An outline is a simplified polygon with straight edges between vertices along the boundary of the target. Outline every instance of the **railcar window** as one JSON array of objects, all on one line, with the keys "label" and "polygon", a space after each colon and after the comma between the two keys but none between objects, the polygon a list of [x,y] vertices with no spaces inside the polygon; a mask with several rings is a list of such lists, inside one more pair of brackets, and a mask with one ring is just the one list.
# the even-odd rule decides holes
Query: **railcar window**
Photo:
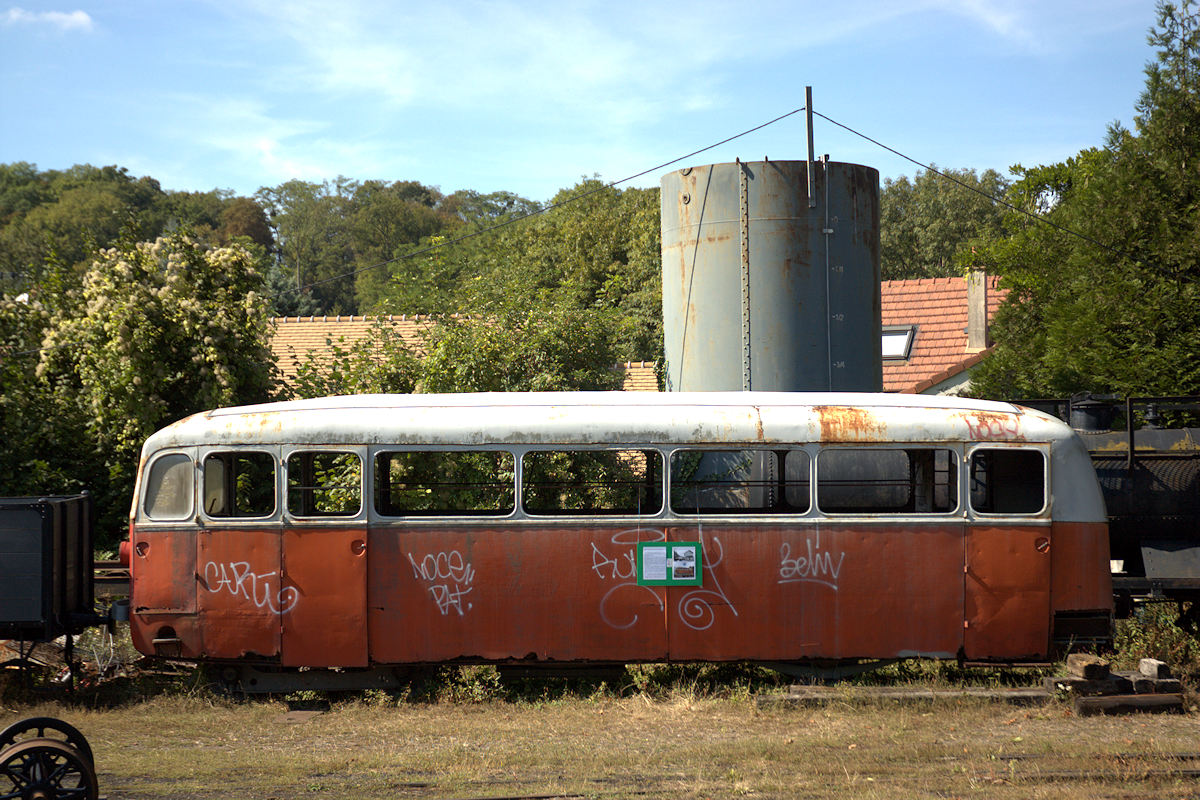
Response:
[{"label": "railcar window", "polygon": [[662,509],[662,455],[655,450],[555,450],[526,452],[522,459],[523,492],[521,505],[531,514],[563,515],[570,514],[656,514]]},{"label": "railcar window", "polygon": [[291,454],[287,461],[288,511],[297,516],[355,516],[361,508],[361,461],[355,453],[324,451],[299,451]]},{"label": "railcar window", "polygon": [[377,511],[384,515],[505,515],[512,512],[515,506],[515,459],[511,453],[492,451],[389,451],[377,453],[375,464],[375,503]]},{"label": "railcar window", "polygon": [[986,448],[973,451],[970,463],[970,500],[972,508],[977,512],[996,514],[1035,514],[1041,512],[1046,504],[1045,459],[1040,451],[1025,449],[998,449]]},{"label": "railcar window", "polygon": [[671,506],[673,511],[682,514],[781,513],[805,513],[809,508],[810,464],[808,454],[799,450],[772,451],[763,449],[705,450],[676,450],[671,457]]},{"label": "railcar window", "polygon": [[271,454],[257,451],[231,451],[209,454],[204,461],[204,512],[211,517],[268,517],[274,513],[276,500],[275,461]]},{"label": "railcar window", "polygon": [[191,458],[184,454],[168,454],[155,460],[148,473],[144,508],[148,517],[153,520],[179,520],[188,518],[192,515],[193,493],[192,479],[193,471]]},{"label": "railcar window", "polygon": [[817,483],[818,507],[827,513],[875,514],[950,513],[958,506],[958,458],[953,450],[926,448],[898,449],[894,448],[838,449],[822,451],[818,457]]}]

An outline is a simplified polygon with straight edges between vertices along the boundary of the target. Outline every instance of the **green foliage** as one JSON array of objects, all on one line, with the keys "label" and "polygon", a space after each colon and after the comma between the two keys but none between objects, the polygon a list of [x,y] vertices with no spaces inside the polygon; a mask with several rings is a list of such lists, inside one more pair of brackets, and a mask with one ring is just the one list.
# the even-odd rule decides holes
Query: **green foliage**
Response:
[{"label": "green foliage", "polygon": [[0,495],[65,494],[86,488],[96,491],[93,471],[88,469],[91,461],[84,434],[85,422],[70,401],[75,385],[64,376],[40,376],[37,369],[43,341],[50,331],[52,312],[37,300],[18,300],[5,296],[0,299],[0,434],[5,444],[0,450]]},{"label": "green foliage", "polygon": [[998,348],[973,376],[973,392],[982,397],[1064,396],[1081,391],[1141,395],[1200,394],[1200,150],[1195,133],[1200,130],[1200,39],[1196,15],[1186,1],[1181,7],[1159,4],[1159,25],[1150,38],[1159,49],[1158,62],[1148,67],[1146,89],[1138,105],[1137,134],[1114,127],[1104,149],[1088,149],[1063,163],[1032,168],[1015,167],[1008,200],[1021,209],[1044,214],[1057,228],[1012,213],[1008,223],[1014,235],[977,246],[976,262],[1000,274],[1012,292],[992,331]]},{"label": "green foliage", "polygon": [[[558,303],[564,308],[605,310],[613,313],[615,349],[620,360],[657,358],[662,348],[660,211],[658,189],[613,189],[592,178],[558,193],[551,204],[566,204],[497,232],[485,251],[472,258],[472,283],[465,289],[474,306],[491,307],[523,298],[536,299],[539,304]],[[583,195],[582,199],[567,203],[569,199]]]},{"label": "green foliage", "polygon": [[880,196],[880,253],[882,277],[886,280],[955,276],[962,273],[955,256],[979,238],[994,238],[1003,234],[1004,209],[987,198],[1001,197],[1008,185],[1008,181],[995,170],[986,170],[978,176],[972,169],[945,169],[940,171],[950,178],[944,177],[931,170],[918,171],[914,178],[885,179]]},{"label": "green foliage", "polygon": [[1168,663],[1177,675],[1200,677],[1200,644],[1195,633],[1186,631],[1179,627],[1180,611],[1176,606],[1168,603],[1152,603],[1138,606],[1133,615],[1127,619],[1117,620],[1115,628],[1113,666],[1119,669],[1136,669],[1141,658],[1154,658]]},{"label": "green foliage", "polygon": [[427,355],[422,361],[418,389],[424,392],[602,390],[619,389],[623,376],[615,367],[618,360],[614,333],[617,325],[612,312],[601,309],[577,309],[564,305],[548,305],[532,302],[525,306],[509,305],[478,317],[440,319],[429,334]]},{"label": "green foliage", "polygon": [[[262,276],[251,252],[241,245],[207,249],[185,234],[175,234],[151,243],[126,243],[102,251],[84,275],[82,289],[64,296],[47,323],[35,386],[56,398],[51,424],[60,427],[46,452],[64,474],[92,473],[101,519],[100,545],[119,529],[119,518],[128,505],[141,444],[149,434],[168,423],[200,410],[269,399],[273,391],[275,370],[269,348],[270,332]],[[86,444],[89,456],[73,463],[66,460]]]},{"label": "green foliage", "polygon": [[[259,190],[257,197],[268,212],[282,269],[292,276],[291,287],[310,294],[319,313],[356,313],[361,308],[393,313],[409,313],[409,309],[393,312],[383,303],[390,274],[381,265],[416,249],[428,237],[443,231],[455,221],[454,215],[440,207],[443,198],[437,190],[413,181],[388,182],[371,180],[360,183],[341,177],[334,181],[315,183],[297,180]],[[393,270],[414,270],[402,260]],[[412,310],[429,313],[429,307]]]},{"label": "green foliage", "polygon": [[49,264],[62,264],[81,275],[97,249],[114,246],[121,236],[148,241],[168,231],[187,228],[208,244],[227,244],[239,236],[249,237],[269,253],[274,244],[262,208],[251,199],[234,197],[228,191],[176,192],[162,190],[157,181],[149,177],[137,178],[121,167],[78,165],[65,170],[38,171],[33,163],[0,164],[0,287],[15,294],[36,288],[46,279]]},{"label": "green foliage", "polygon": [[326,340],[327,351],[321,356],[311,353],[292,355],[298,373],[292,384],[294,396],[306,398],[339,395],[379,393],[407,393],[412,392],[419,377],[418,357],[394,329],[378,322],[366,336],[347,345],[344,338]]}]

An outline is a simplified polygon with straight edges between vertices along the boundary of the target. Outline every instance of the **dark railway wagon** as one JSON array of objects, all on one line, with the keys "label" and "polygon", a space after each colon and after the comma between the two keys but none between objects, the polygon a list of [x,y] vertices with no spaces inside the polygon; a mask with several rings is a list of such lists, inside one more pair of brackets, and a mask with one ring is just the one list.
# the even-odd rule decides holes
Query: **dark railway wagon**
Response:
[{"label": "dark railway wagon", "polygon": [[144,654],[221,663],[248,689],[252,674],[321,674],[366,685],[385,681],[396,666],[452,662],[569,666],[646,661],[747,660],[791,664],[914,657],[1017,661],[1046,659],[1059,645],[1107,640],[1113,600],[1105,508],[1086,449],[1071,428],[1047,414],[1003,403],[874,394],[717,393],[713,394],[543,393],[340,397],[217,410],[187,418],[153,435],[144,446],[131,518],[132,635]]},{"label": "dark railway wagon", "polygon": [[1113,398],[1084,395],[1069,400],[1033,401],[1071,421],[1091,455],[1105,501],[1109,522],[1113,577],[1118,615],[1128,615],[1136,601],[1165,599],[1181,602],[1182,623],[1194,631],[1200,628],[1200,483],[1200,428],[1194,426],[1200,418],[1200,397]]}]

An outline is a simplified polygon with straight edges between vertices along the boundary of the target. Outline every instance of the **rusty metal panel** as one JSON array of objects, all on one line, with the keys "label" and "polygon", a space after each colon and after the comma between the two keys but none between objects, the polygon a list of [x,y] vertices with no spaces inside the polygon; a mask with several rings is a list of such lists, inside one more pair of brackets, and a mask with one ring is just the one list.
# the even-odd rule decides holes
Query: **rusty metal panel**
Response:
[{"label": "rusty metal panel", "polygon": [[201,530],[196,539],[196,567],[194,585],[203,634],[203,649],[206,656],[215,659],[238,658],[251,655],[270,658],[277,657],[280,651],[280,612],[290,604],[290,594],[282,585],[280,571],[280,531],[276,528]]},{"label": "rusty metal panel", "polygon": [[1053,611],[1113,609],[1113,592],[1110,562],[1108,527],[1103,523],[1064,523],[1055,521],[1052,527],[1051,572],[1051,600]]},{"label": "rusty metal panel", "polygon": [[[131,530],[131,582],[130,635],[135,648],[142,653],[168,655],[183,658],[200,658],[203,652],[201,635],[196,614],[196,586],[192,577],[196,571],[196,530],[144,530],[133,526]],[[165,650],[155,647],[154,639],[177,638],[179,643]]]},{"label": "rusty metal panel", "polygon": [[[702,588],[672,588],[667,596],[672,660],[875,658],[916,656],[955,657],[962,643],[962,597],[963,524],[952,521],[918,526],[841,523],[813,525],[755,525],[705,524],[701,534],[706,572]],[[693,527],[671,527],[671,540],[694,540],[698,532]]]},{"label": "rusty metal panel", "polygon": [[816,166],[816,207],[809,206],[807,162],[765,161],[690,167],[663,175],[661,185],[664,321],[668,389],[674,391],[771,390],[878,391],[881,386],[878,172],[866,166],[827,162]]},{"label": "rusty metal panel", "polygon": [[195,528],[147,530],[134,527],[131,531],[131,611],[155,613],[196,613],[195,585],[190,577],[196,573],[196,532]]},{"label": "rusty metal panel", "polygon": [[1042,659],[1050,653],[1050,587],[1052,535],[1050,526],[1010,524],[991,526],[972,525],[967,532],[967,567],[965,579],[965,656],[970,659]]},{"label": "rusty metal panel", "polygon": [[368,563],[370,559],[366,527],[335,529],[315,527],[285,529],[283,536],[283,581],[279,597],[279,613],[282,626],[282,662],[285,666],[362,667],[368,665],[367,618],[366,612]]},{"label": "rusty metal panel", "polygon": [[428,662],[459,658],[616,661],[629,660],[663,660],[667,657],[664,589],[637,586],[632,555],[638,541],[661,540],[662,531],[614,526],[530,526],[517,533],[510,529],[449,525],[375,528],[371,533],[369,608],[371,657],[377,663]]}]

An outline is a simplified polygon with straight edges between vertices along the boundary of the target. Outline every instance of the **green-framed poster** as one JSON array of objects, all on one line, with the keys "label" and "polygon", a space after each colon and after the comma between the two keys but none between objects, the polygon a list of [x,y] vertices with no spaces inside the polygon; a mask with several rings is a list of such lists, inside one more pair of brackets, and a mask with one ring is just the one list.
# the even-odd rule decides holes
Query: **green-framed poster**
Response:
[{"label": "green-framed poster", "polygon": [[702,586],[702,548],[700,542],[639,542],[637,550],[637,584],[644,586]]}]

